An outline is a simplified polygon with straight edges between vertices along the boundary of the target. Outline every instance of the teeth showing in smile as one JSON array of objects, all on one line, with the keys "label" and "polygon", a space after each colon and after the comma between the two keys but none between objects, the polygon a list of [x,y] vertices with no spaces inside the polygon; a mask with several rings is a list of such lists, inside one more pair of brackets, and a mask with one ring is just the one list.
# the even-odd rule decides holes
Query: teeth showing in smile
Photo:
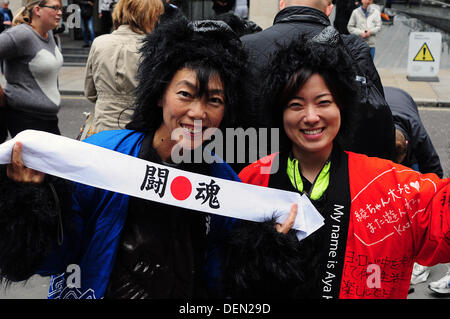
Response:
[{"label": "teeth showing in smile", "polygon": [[316,129],[314,130],[302,130],[303,133],[307,135],[313,135],[321,133],[323,129]]},{"label": "teeth showing in smile", "polygon": [[196,128],[193,126],[186,126],[182,124],[180,125],[187,131],[192,134],[197,134],[202,132],[202,131],[201,127],[200,129]]}]

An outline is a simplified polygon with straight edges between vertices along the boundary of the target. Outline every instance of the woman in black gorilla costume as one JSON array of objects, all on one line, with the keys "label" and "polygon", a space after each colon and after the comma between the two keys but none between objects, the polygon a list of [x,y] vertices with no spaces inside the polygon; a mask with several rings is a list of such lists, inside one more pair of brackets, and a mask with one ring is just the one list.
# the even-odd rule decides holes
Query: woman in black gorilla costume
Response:
[{"label": "woman in black gorilla costume", "polygon": [[[319,273],[321,269],[319,262],[327,252],[323,247],[327,236],[322,227],[299,243],[293,231],[285,235],[275,230],[274,221],[268,221],[262,224],[242,221],[240,226],[234,227],[230,239],[224,266],[223,283],[227,295],[240,298],[272,298],[281,299],[304,298],[318,298],[317,293]],[[335,100],[341,105],[342,122],[335,143],[344,148],[350,142],[354,133],[352,129],[358,118],[356,106],[358,101],[354,77],[355,71],[351,64],[351,59],[340,45],[339,38],[336,33],[327,29],[312,39],[302,36],[288,47],[281,50],[274,55],[266,70],[267,77],[264,81],[259,102],[274,121],[274,125],[280,129],[279,154],[290,154],[293,142],[287,137],[283,124],[282,114],[292,96],[296,96],[298,90],[313,73],[318,73],[326,79]],[[297,191],[291,184],[287,175],[285,166],[282,162],[284,158],[280,155],[280,165],[277,172],[270,175],[270,187],[291,191]],[[321,213],[326,203],[328,191],[318,200],[310,200]],[[244,170],[238,175],[245,181],[243,177]]]},{"label": "woman in black gorilla costume", "polygon": [[[2,168],[0,179],[0,276],[11,281],[25,280],[35,273],[53,276],[48,298],[187,298],[207,296],[206,282],[213,287],[214,281],[204,270],[206,263],[213,272],[218,269],[213,257],[206,260],[208,239],[215,234],[215,226],[227,227],[227,219],[212,217],[208,226],[209,218],[204,214],[183,209],[69,182],[28,169],[21,163],[21,144],[15,143],[12,164]],[[171,149],[177,142],[170,139],[174,128],[170,119],[176,118],[178,127],[196,119],[190,112],[196,103],[200,103],[204,128],[234,127],[238,108],[245,104],[246,62],[247,58],[239,39],[225,23],[214,21],[189,22],[171,7],[167,7],[159,25],[146,39],[142,49],[142,59],[138,71],[139,84],[137,88],[135,115],[126,130],[106,131],[93,135],[85,141],[153,162],[207,175],[217,171],[221,178],[238,179],[226,163],[213,170],[213,164],[171,164]],[[81,271],[81,287],[70,287],[66,281],[68,264],[78,264]],[[209,225],[210,234],[205,233]]]}]

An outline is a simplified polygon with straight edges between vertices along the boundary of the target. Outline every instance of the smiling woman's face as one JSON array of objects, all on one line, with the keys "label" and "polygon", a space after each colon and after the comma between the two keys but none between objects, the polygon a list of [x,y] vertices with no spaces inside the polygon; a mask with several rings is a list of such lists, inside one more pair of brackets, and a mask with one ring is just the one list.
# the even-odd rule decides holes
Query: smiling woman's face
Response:
[{"label": "smiling woman's face", "polygon": [[283,119],[284,129],[287,135],[293,144],[292,149],[295,157],[299,159],[305,156],[316,155],[327,158],[331,152],[334,139],[337,135],[340,128],[341,122],[340,110],[324,80],[319,74],[315,73],[307,80],[294,97],[289,100],[287,107],[283,114]]},{"label": "smiling woman's face", "polygon": [[200,146],[203,142],[209,138],[211,134],[204,134],[205,130],[209,128],[218,128],[224,116],[225,106],[224,87],[219,75],[211,76],[208,83],[207,91],[201,96],[199,96],[199,87],[196,72],[188,68],[184,68],[177,71],[167,87],[160,104],[163,109],[163,124],[171,136],[175,136],[179,138],[176,142],[180,143],[183,148],[188,149],[194,149]]}]

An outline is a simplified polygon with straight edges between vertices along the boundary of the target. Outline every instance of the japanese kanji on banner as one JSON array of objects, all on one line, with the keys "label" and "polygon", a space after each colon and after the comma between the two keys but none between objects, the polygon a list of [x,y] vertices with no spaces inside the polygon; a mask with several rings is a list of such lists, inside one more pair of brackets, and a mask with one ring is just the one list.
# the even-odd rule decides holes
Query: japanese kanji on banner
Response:
[{"label": "japanese kanji on banner", "polygon": [[0,164],[10,163],[12,148],[17,140],[23,144],[22,155],[25,166],[49,174],[84,184],[145,199],[208,213],[259,222],[273,218],[281,223],[287,218],[292,204],[297,203],[299,208],[296,220],[293,228],[297,230],[297,237],[301,240],[323,225],[323,218],[307,198],[296,193],[246,184],[189,172],[147,161],[94,145],[74,140],[69,138],[40,131],[29,130],[19,133],[15,138],[0,145]]}]

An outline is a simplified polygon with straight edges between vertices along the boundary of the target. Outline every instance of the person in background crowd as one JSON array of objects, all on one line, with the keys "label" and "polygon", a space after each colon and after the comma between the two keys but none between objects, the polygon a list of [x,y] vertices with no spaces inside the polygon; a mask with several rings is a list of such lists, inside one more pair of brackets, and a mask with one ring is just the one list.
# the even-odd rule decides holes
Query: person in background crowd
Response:
[{"label": "person in background crowd", "polygon": [[[229,298],[312,298],[329,299],[346,298],[395,299],[407,297],[414,260],[428,266],[450,261],[450,207],[448,199],[450,191],[450,179],[440,179],[434,174],[423,174],[391,161],[346,151],[346,143],[351,141],[354,125],[363,111],[358,108],[354,63],[339,44],[334,33],[324,32],[310,39],[302,37],[277,53],[269,65],[263,85],[261,100],[280,129],[280,152],[269,155],[243,169],[238,176],[245,183],[291,191],[306,195],[324,218],[324,226],[298,243],[294,232],[277,232],[269,220],[266,224],[243,222],[230,237],[229,254],[225,260],[223,281]],[[273,170],[275,162],[277,170]]]},{"label": "person in background crowd", "polygon": [[0,33],[4,31],[5,29],[5,25],[3,24],[4,20],[4,16],[2,12],[0,10]]},{"label": "person in background crowd", "polygon": [[217,15],[231,11],[232,11],[236,3],[236,0],[212,0],[213,2],[213,9],[216,15]]},{"label": "person in background crowd", "polygon": [[62,4],[60,0],[27,0],[26,5],[18,13],[13,20],[13,27],[0,34],[0,59],[4,59],[6,85],[4,89],[6,96],[6,111],[5,120],[9,134],[13,137],[18,133],[27,129],[41,130],[56,134],[60,134],[57,115],[61,99],[57,82],[58,73],[63,63],[63,57],[56,44],[53,35],[52,30],[58,27],[62,14]]},{"label": "person in background crowd", "polygon": [[90,0],[77,0],[81,10],[81,25],[84,43],[83,48],[87,48],[91,46],[95,38],[94,25],[94,18],[93,14],[94,10],[94,2]]},{"label": "person in background crowd", "polygon": [[[13,15],[11,10],[9,8],[9,0],[1,0],[0,5],[0,14],[3,14],[3,26],[4,28],[8,28],[11,27],[13,19]],[[1,27],[0,25],[0,29],[1,31]]]},{"label": "person in background crowd", "polygon": [[347,28],[350,34],[353,34],[359,36],[369,45],[372,58],[373,60],[375,55],[376,35],[381,29],[381,14],[377,6],[372,6],[373,0],[361,0],[362,5],[359,7],[353,10],[347,25]]},{"label": "person in background crowd", "polygon": [[335,4],[335,18],[333,24],[336,29],[342,34],[349,34],[347,27],[348,22],[351,15],[354,9],[356,9],[360,5],[359,1],[343,0],[336,0],[332,2]]},{"label": "person in background crowd", "polygon": [[[5,30],[11,27],[13,18],[13,15],[10,9],[8,8],[9,4],[9,0],[1,0],[0,5],[0,33],[1,33]],[[3,62],[0,58],[0,70],[2,74],[4,73],[4,69]]]},{"label": "person in background crowd", "polygon": [[236,0],[236,2],[234,10],[234,14],[242,18],[243,19],[248,19],[249,5],[248,0]]},{"label": "person in background crowd", "polygon": [[414,169],[423,173],[434,173],[441,178],[443,177],[443,171],[439,157],[425,128],[421,120],[417,105],[409,94],[403,90],[393,87],[384,87],[384,91],[385,97],[391,109],[396,129],[396,162]]},{"label": "person in background crowd", "polygon": [[113,26],[112,17],[112,12],[117,1],[118,0],[99,0],[98,11],[98,17],[100,18],[101,22],[101,34],[109,34],[111,31]]},{"label": "person in background crowd", "polygon": [[151,33],[163,12],[166,4],[160,0],[120,0],[116,5],[113,12],[114,31],[110,34],[106,34],[96,38],[91,48],[87,62],[85,80],[85,96],[91,101],[95,103],[93,126],[84,128],[89,130],[87,136],[104,130],[123,129],[130,120],[134,110],[134,95],[137,84],[136,78],[139,61],[141,55],[139,51],[143,40],[147,34]]},{"label": "person in background crowd", "polygon": [[[211,261],[207,241],[213,234],[220,235],[227,227],[226,219],[214,215],[210,217],[200,212],[103,190],[79,184],[65,186],[65,182],[24,167],[21,158],[21,144],[17,143],[13,150],[13,161],[0,176],[0,276],[10,280],[23,280],[36,273],[53,276],[48,298],[72,298],[157,299],[162,298],[189,299],[207,296],[206,284],[211,284],[209,273],[204,271],[205,265]],[[182,130],[191,136],[195,120],[201,120],[204,129],[233,127],[241,106],[245,104],[246,55],[236,34],[222,21],[208,21],[190,22],[180,16],[172,20],[167,7],[159,26],[147,36],[142,48],[142,58],[139,66],[135,113],[126,130],[103,131],[90,137],[85,141],[161,165],[237,181],[237,176],[225,162],[173,163],[171,155],[172,149],[181,142],[184,152],[192,152],[209,138],[205,135],[199,144],[190,140],[174,140],[170,137],[175,130]],[[67,282],[67,264],[78,264],[82,273],[80,287],[71,287]],[[58,230],[58,216],[61,216],[65,237],[60,247],[56,242]],[[62,208],[59,214],[52,189],[56,190]],[[162,177],[165,169],[161,169],[157,176]]]}]

